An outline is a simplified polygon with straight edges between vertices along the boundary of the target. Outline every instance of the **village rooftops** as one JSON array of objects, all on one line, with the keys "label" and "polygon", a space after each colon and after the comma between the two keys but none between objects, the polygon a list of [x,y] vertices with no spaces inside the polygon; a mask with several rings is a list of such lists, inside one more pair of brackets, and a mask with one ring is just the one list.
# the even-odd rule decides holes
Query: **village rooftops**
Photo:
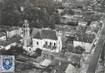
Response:
[{"label": "village rooftops", "polygon": [[81,35],[77,35],[75,39],[74,40],[74,41],[78,41],[88,43],[92,43],[95,38],[95,34],[90,34],[84,33]]},{"label": "village rooftops", "polygon": [[7,29],[7,31],[18,30],[20,28],[18,27],[14,27]]},{"label": "village rooftops", "polygon": [[56,31],[48,30],[42,30],[38,32],[37,32],[35,36],[33,36],[33,38],[42,39],[48,39],[57,40],[57,38]]},{"label": "village rooftops", "polygon": [[6,46],[19,41],[21,38],[22,37],[17,37],[15,36],[11,38],[6,40],[7,41],[0,41],[0,46]]},{"label": "village rooftops", "polygon": [[10,31],[19,29],[19,27],[15,27],[5,26],[0,25],[1,32],[2,31]]}]

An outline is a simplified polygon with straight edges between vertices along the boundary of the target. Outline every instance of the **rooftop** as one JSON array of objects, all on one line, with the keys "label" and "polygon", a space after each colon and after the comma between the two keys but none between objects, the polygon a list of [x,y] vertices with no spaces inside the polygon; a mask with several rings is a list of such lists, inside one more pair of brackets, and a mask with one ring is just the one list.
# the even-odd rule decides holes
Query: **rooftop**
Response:
[{"label": "rooftop", "polygon": [[70,63],[65,71],[65,73],[69,73],[74,71],[75,67],[72,65]]},{"label": "rooftop", "polygon": [[37,28],[33,28],[32,31],[32,37],[35,35],[37,35],[35,34],[39,32],[39,29]]},{"label": "rooftop", "polygon": [[42,67],[43,66],[47,66],[46,67],[51,64],[51,60],[47,59],[44,60],[44,61],[40,63]]},{"label": "rooftop", "polygon": [[40,39],[48,39],[57,40],[57,36],[55,31],[49,30],[42,30],[38,32],[37,31],[36,35],[32,36],[35,38]]},{"label": "rooftop", "polygon": [[17,42],[22,38],[20,37],[15,36],[11,38],[6,40],[7,41],[0,41],[0,45],[2,46],[6,46],[13,43]]},{"label": "rooftop", "polygon": [[11,26],[13,27],[9,26],[6,26],[0,25],[0,31],[10,31],[19,29],[21,27],[17,27]]},{"label": "rooftop", "polygon": [[73,40],[78,41],[89,43],[92,43],[95,37],[95,34],[90,34],[84,33],[81,35],[77,35],[77,37]]}]

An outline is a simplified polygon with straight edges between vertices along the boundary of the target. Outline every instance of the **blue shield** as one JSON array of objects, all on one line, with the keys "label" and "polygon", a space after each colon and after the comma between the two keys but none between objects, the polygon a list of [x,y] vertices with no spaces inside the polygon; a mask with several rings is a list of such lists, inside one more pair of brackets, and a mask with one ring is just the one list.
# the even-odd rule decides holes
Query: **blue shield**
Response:
[{"label": "blue shield", "polygon": [[3,61],[3,68],[6,70],[8,70],[12,68],[13,64],[13,59],[11,58],[4,58]]}]

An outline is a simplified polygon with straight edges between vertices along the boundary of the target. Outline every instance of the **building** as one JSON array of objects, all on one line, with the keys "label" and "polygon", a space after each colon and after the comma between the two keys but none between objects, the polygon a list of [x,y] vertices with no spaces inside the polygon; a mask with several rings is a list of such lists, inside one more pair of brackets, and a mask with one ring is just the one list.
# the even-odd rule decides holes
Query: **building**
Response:
[{"label": "building", "polygon": [[52,61],[48,59],[46,59],[42,62],[40,62],[40,66],[45,67],[49,66],[50,65]]},{"label": "building", "polygon": [[62,16],[60,20],[61,22],[62,23],[66,23],[74,21],[73,20],[73,16],[66,14]]},{"label": "building", "polygon": [[36,35],[33,35],[32,40],[32,44],[33,48],[29,50],[27,50],[33,52],[34,51],[38,48],[42,50],[45,50],[53,52],[57,52],[61,51],[62,47],[61,34],[60,32],[55,31],[47,29],[43,29],[39,31],[39,33],[38,31]]},{"label": "building", "polygon": [[74,46],[75,47],[80,46],[84,48],[86,52],[90,52],[92,48],[91,48],[93,45],[93,43],[95,39],[95,35],[93,34],[88,34],[84,33],[83,35],[79,36],[76,37],[73,42]]},{"label": "building", "polygon": [[18,42],[20,42],[22,38],[20,37],[14,36],[14,37],[7,39],[4,41],[0,41],[0,49],[5,49],[6,50],[10,49],[11,46],[13,46],[17,45]]},{"label": "building", "polygon": [[53,0],[56,1],[58,3],[64,1],[62,0]]},{"label": "building", "polygon": [[94,21],[95,22],[91,22],[90,26],[87,28],[86,32],[89,33],[96,33],[97,34],[100,30],[102,28],[102,24],[100,22]]},{"label": "building", "polygon": [[61,39],[62,37],[61,38],[62,34],[61,32],[57,32],[57,31],[45,28],[40,29],[36,29],[34,28],[31,34],[30,31],[29,25],[26,19],[25,22],[23,25],[23,48],[28,52],[32,52],[30,53],[34,52],[38,49],[44,50],[52,52],[57,52],[61,51],[62,47],[62,43]]},{"label": "building", "polygon": [[65,73],[75,73],[76,71],[75,72],[76,69],[73,65],[69,64],[65,71]]},{"label": "building", "polygon": [[86,26],[87,22],[82,21],[78,21],[78,25],[82,26]]},{"label": "building", "polygon": [[17,35],[20,36],[21,36],[22,32],[22,29],[18,27],[10,27],[12,28],[8,27],[9,29],[6,30],[7,38],[12,38],[12,37]]},{"label": "building", "polygon": [[25,50],[29,49],[28,46],[30,46],[31,39],[30,36],[30,30],[29,25],[27,20],[25,20],[23,26],[23,48],[27,49]]}]

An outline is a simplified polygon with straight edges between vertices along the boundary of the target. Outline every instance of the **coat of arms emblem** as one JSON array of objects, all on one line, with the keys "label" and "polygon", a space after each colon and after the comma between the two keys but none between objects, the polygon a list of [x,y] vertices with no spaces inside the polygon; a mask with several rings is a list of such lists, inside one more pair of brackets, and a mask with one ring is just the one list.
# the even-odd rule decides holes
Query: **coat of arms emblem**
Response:
[{"label": "coat of arms emblem", "polygon": [[12,58],[6,58],[4,59],[3,60],[3,68],[7,70],[8,70],[12,67],[13,63],[12,62]]},{"label": "coat of arms emblem", "polygon": [[14,70],[14,56],[2,56],[2,72],[13,72]]}]

